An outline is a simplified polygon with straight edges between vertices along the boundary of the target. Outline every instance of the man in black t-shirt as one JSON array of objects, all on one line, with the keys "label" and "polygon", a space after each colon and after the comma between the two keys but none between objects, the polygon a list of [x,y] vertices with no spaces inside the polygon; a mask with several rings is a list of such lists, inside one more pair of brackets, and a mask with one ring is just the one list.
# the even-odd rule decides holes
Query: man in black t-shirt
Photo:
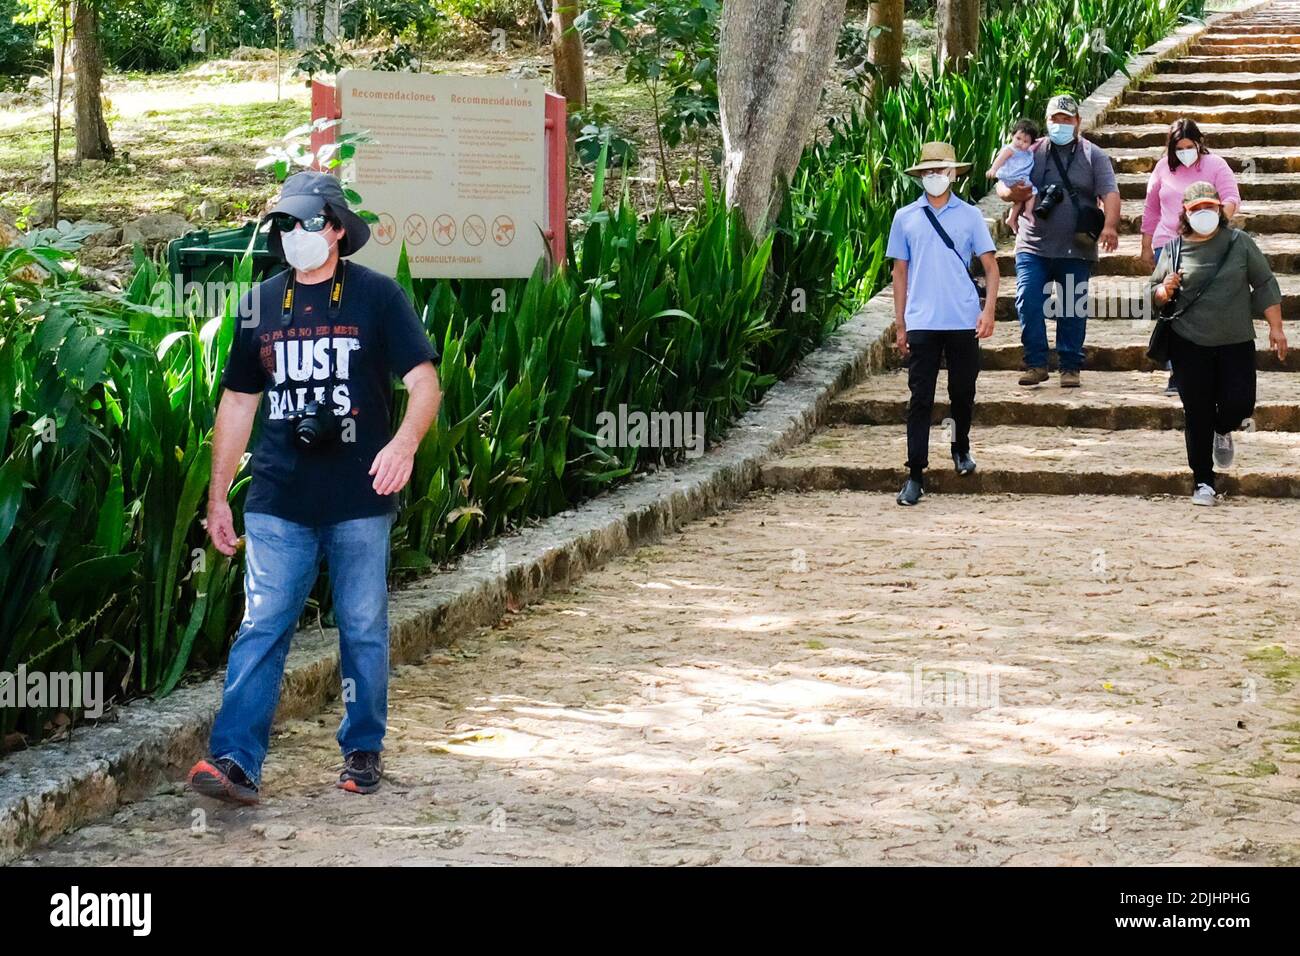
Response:
[{"label": "man in black t-shirt", "polygon": [[[258,284],[241,300],[236,329],[222,377],[223,390],[215,426],[206,530],[219,550],[232,556],[238,547],[228,496],[256,418],[260,426],[245,505],[246,612],[230,652],[222,706],[212,729],[209,757],[190,770],[190,784],[198,793],[243,803],[255,803],[290,640],[324,558],[328,567],[339,632],[345,716],[336,735],[345,760],[339,787],[366,794],[378,789],[387,712],[389,536],[398,494],[411,477],[415,452],[437,413],[440,397],[433,346],[405,294],[393,279],[346,259],[369,239],[369,226],[349,209],[339,181],[326,173],[302,172],[285,181],[280,200],[269,213],[268,247],[284,256],[291,268]],[[392,379],[404,382],[410,398],[400,428],[392,432]]]}]

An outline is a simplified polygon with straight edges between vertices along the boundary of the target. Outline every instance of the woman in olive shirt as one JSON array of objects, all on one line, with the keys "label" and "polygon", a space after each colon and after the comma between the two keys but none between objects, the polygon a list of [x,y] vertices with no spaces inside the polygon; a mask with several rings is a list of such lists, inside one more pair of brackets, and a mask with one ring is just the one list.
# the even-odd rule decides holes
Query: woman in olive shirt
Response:
[{"label": "woman in olive shirt", "polygon": [[[1256,390],[1254,315],[1262,314],[1269,325],[1269,344],[1283,360],[1288,348],[1282,325],[1280,289],[1265,257],[1249,234],[1229,228],[1216,187],[1207,182],[1196,182],[1185,189],[1177,236],[1165,249],[1177,254],[1178,271],[1169,271],[1175,255],[1163,254],[1150,280],[1154,303],[1161,307],[1173,297],[1190,304],[1171,321],[1170,354],[1184,411],[1187,457],[1194,476],[1193,504],[1215,504],[1215,466],[1224,469],[1233,464],[1234,448],[1231,435],[1254,410]],[[1223,264],[1212,284],[1207,284],[1221,260]]]}]

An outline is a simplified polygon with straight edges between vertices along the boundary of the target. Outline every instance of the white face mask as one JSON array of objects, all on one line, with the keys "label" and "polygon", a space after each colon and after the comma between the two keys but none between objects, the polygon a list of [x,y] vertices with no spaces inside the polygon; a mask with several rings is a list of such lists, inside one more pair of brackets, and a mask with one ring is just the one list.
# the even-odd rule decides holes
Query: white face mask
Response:
[{"label": "white face mask", "polygon": [[1215,231],[1219,224],[1220,214],[1217,209],[1202,209],[1188,214],[1188,220],[1193,229],[1200,235],[1207,235]]},{"label": "white face mask", "polygon": [[921,180],[923,188],[929,195],[937,197],[943,195],[951,186],[951,177],[945,173],[937,172],[924,174]]},{"label": "white face mask", "polygon": [[1177,149],[1175,154],[1177,158],[1182,165],[1189,166],[1196,162],[1200,152],[1196,148],[1191,149]]},{"label": "white face mask", "polygon": [[308,232],[296,226],[292,231],[281,233],[281,240],[286,259],[291,266],[300,271],[311,271],[325,263],[329,256],[330,244],[321,232]]}]

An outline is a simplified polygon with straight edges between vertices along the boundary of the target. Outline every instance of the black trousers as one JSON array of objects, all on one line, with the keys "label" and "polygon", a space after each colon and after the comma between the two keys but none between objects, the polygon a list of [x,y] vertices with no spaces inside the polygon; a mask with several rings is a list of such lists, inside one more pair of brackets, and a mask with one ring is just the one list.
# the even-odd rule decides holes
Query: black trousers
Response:
[{"label": "black trousers", "polygon": [[1184,410],[1186,452],[1195,482],[1215,487],[1212,452],[1214,433],[1225,434],[1238,429],[1253,412],[1256,398],[1255,342],[1251,341],[1219,346],[1201,346],[1172,332],[1170,343],[1170,354],[1179,394]]},{"label": "black trousers", "polygon": [[908,469],[912,478],[920,480],[928,462],[929,441],[935,391],[941,358],[946,360],[948,375],[948,394],[953,422],[951,450],[961,453],[969,452],[969,435],[980,362],[978,338],[974,329],[951,331],[916,330],[906,332],[910,355],[907,364],[910,395],[907,418]]}]

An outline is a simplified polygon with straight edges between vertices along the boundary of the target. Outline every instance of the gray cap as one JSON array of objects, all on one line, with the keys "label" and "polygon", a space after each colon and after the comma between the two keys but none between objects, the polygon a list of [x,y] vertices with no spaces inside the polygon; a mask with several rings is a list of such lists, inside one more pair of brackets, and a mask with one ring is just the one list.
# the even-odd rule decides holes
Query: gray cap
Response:
[{"label": "gray cap", "polygon": [[1075,117],[1079,117],[1079,105],[1077,100],[1072,94],[1064,93],[1050,97],[1046,108],[1045,117],[1049,118],[1056,113],[1064,113]]},{"label": "gray cap", "polygon": [[[317,171],[302,171],[289,177],[284,181],[279,199],[262,218],[262,222],[276,214],[287,214],[301,221],[313,218],[327,210],[344,225],[345,234],[338,243],[340,257],[351,254],[363,247],[370,237],[370,226],[349,207],[341,184],[335,176]],[[272,227],[268,235],[268,248],[279,256],[284,257],[278,229]]]}]

